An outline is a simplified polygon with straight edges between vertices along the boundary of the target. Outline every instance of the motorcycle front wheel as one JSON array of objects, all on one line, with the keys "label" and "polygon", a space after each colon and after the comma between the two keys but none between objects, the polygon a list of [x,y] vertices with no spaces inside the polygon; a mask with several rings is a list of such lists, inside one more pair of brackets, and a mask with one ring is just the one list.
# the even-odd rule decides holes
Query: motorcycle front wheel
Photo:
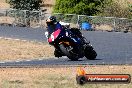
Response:
[{"label": "motorcycle front wheel", "polygon": [[[72,50],[70,50],[69,46],[65,46],[62,44],[60,44],[60,48],[61,52],[71,60],[73,61],[77,61],[79,58],[76,53],[73,53]],[[72,48],[73,48],[73,47],[72,46]]]},{"label": "motorcycle front wheel", "polygon": [[96,51],[92,48],[94,47],[88,45],[85,49],[85,57],[90,60],[95,60],[97,55]]}]

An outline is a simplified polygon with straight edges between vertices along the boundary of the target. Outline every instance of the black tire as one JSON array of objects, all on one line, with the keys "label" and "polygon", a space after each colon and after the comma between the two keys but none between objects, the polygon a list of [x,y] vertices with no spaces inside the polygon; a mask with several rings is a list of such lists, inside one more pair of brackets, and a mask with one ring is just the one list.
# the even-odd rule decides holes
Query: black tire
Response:
[{"label": "black tire", "polygon": [[86,83],[87,80],[86,79],[84,76],[77,76],[76,78],[77,84],[78,84],[82,85]]},{"label": "black tire", "polygon": [[59,57],[58,58],[63,56],[62,53],[61,53],[56,49],[55,48],[54,55],[55,57]]},{"label": "black tire", "polygon": [[78,56],[67,50],[67,46],[66,48],[63,44],[60,44],[60,49],[64,55],[68,57],[69,59],[73,61],[76,61],[80,58]]},{"label": "black tire", "polygon": [[87,46],[85,49],[85,57],[90,60],[95,60],[97,55],[96,51],[94,50],[92,46]]}]

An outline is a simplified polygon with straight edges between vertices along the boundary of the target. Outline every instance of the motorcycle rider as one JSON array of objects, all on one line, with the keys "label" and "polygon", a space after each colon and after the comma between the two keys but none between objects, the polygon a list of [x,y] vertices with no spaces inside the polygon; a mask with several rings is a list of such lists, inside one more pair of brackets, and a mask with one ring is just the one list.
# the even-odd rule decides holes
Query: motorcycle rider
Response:
[{"label": "motorcycle rider", "polygon": [[[47,28],[47,32],[45,32],[46,37],[49,38],[52,33],[56,30],[58,29],[62,30],[62,25],[58,22],[57,21],[55,16],[51,16],[47,18],[49,19],[46,20]],[[54,54],[56,58],[57,56],[58,58],[62,56],[62,54],[55,48]],[[51,45],[53,44],[48,43]]]},{"label": "motorcycle rider", "polygon": [[[55,30],[60,29],[62,30],[67,28],[63,26],[58,22],[57,21],[55,16],[51,16],[47,18],[49,19],[46,20],[47,27],[47,31],[49,31],[45,33],[46,37],[48,38]],[[86,42],[82,34],[79,30],[78,28],[70,28],[70,31],[81,39],[84,41],[82,42],[85,42],[86,44]]]},{"label": "motorcycle rider", "polygon": [[47,18],[49,19],[46,20],[47,28],[47,32],[45,34],[47,38],[52,34],[55,30],[60,29],[62,30],[62,27],[60,23],[58,22],[57,21],[55,16],[51,16]]},{"label": "motorcycle rider", "polygon": [[[49,19],[46,20],[47,28],[47,32],[45,32],[46,37],[49,38],[52,33],[56,30],[58,30],[56,29],[64,30],[67,28],[65,27],[58,22],[57,21],[55,16],[51,16],[47,18]],[[75,28],[71,28],[70,31],[74,34],[78,36],[79,38],[83,40],[84,43],[85,41],[84,36],[83,38],[81,31],[80,33],[79,29]],[[62,56],[60,52],[56,49],[55,49],[54,53],[55,57],[61,57]],[[52,45],[52,44],[51,43],[51,45]]]}]

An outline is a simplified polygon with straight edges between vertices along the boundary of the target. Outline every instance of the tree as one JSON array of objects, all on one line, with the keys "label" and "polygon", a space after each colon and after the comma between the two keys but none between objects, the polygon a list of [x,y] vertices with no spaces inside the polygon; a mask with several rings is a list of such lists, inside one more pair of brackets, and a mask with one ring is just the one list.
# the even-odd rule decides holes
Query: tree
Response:
[{"label": "tree", "polygon": [[54,8],[54,12],[57,13],[72,13],[77,14],[90,15],[94,15],[99,12],[100,12],[99,7],[103,6],[104,3],[102,3],[106,0],[56,0],[56,3]]},{"label": "tree", "polygon": [[[30,26],[31,21],[35,19],[35,22],[37,20],[38,22],[39,18],[38,18],[40,14],[40,13],[36,11],[34,13],[33,10],[39,10],[41,6],[42,2],[42,0],[10,0],[9,3],[12,7],[13,8],[17,10],[13,10],[15,11],[13,13],[15,14],[15,18],[19,18],[19,17],[24,19],[24,25]],[[25,12],[19,10],[29,10],[27,11],[23,11]]]},{"label": "tree", "polygon": [[15,9],[24,10],[39,10],[42,2],[42,0],[10,0],[9,2],[11,6]]},{"label": "tree", "polygon": [[102,8],[102,12],[101,15],[104,16],[110,16],[124,18],[132,18],[132,17],[131,13],[132,15],[131,11],[132,7],[130,6],[126,6],[122,5],[118,2],[114,2],[113,0],[109,0],[107,2],[109,1],[110,3],[104,5],[104,8]]}]

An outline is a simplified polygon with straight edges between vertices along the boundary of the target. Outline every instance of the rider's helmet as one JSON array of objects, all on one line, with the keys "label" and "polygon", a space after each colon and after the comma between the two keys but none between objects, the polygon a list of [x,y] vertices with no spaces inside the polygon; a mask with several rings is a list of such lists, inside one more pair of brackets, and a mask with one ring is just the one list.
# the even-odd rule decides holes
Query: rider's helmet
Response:
[{"label": "rider's helmet", "polygon": [[46,20],[46,24],[49,25],[54,25],[57,21],[55,16],[51,16],[47,18],[49,19]]}]

